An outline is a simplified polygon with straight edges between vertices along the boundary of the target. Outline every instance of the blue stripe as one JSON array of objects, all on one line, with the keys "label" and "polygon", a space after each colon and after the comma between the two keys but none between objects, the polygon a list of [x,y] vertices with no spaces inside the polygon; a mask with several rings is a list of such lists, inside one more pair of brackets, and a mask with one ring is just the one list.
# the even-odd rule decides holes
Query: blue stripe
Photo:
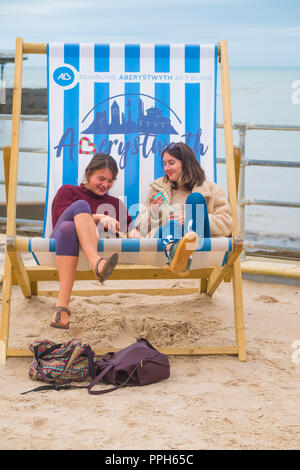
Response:
[{"label": "blue stripe", "polygon": [[[125,152],[124,156],[122,160],[124,163],[124,193],[125,199],[124,201],[129,213],[133,217],[135,217],[138,210],[139,197],[140,171],[139,151],[140,137],[138,133],[129,133],[124,135],[124,140],[123,153]],[[140,97],[140,83],[125,83],[125,104],[125,119],[127,123],[131,120],[134,122],[138,122]],[[125,72],[140,72],[140,45],[125,45]]]},{"label": "blue stripe", "polygon": [[232,251],[233,246],[232,242],[232,238],[228,238],[229,246],[228,247],[228,251]]},{"label": "blue stripe", "polygon": [[[196,250],[197,252],[200,251],[208,252],[211,251],[211,238],[203,238],[199,240],[199,244],[201,247]],[[202,247],[201,245],[202,242]]]},{"label": "blue stripe", "polygon": [[[156,102],[155,107],[161,111],[162,117],[170,119],[170,84],[166,83],[165,84],[157,83],[155,85],[155,98],[159,100],[159,102]],[[155,72],[160,73],[170,73],[170,46],[162,45],[155,45]],[[162,168],[161,159],[162,149],[165,144],[170,142],[170,134],[158,134],[155,138],[157,142],[157,150],[154,156],[154,180],[164,175],[163,166]],[[160,102],[162,102],[168,106],[163,106]]]},{"label": "blue stripe", "polygon": [[[79,84],[70,89],[64,91],[64,132],[71,128],[74,133],[74,140],[73,155],[70,154],[70,147],[64,147],[63,152],[63,184],[70,184],[77,185],[78,181],[78,152],[79,130]],[[64,44],[64,63],[69,64],[79,71],[79,44]],[[68,139],[72,139],[72,134],[70,134]]]},{"label": "blue stripe", "polygon": [[136,239],[129,239],[131,240],[122,239],[121,242],[121,251],[124,252],[140,252],[140,240]]},{"label": "blue stripe", "polygon": [[37,265],[41,265],[40,264],[34,252],[32,252],[33,257],[35,261],[37,264]]},{"label": "blue stripe", "polygon": [[157,252],[165,252],[165,245],[162,240],[163,239],[157,239]]},{"label": "blue stripe", "polygon": [[213,138],[214,152],[213,156],[214,160],[214,182],[217,182],[217,177],[216,148],[216,117],[217,111],[216,113],[217,97],[217,83],[218,63],[218,45],[215,45],[215,50],[214,71],[214,78],[215,82],[214,91],[214,128],[213,132],[214,132]]},{"label": "blue stripe", "polygon": [[47,180],[46,199],[45,204],[44,215],[43,232],[42,236],[45,237],[46,231],[46,226],[48,210],[49,196],[49,189],[50,167],[50,110],[49,79],[49,44],[47,44],[47,97],[48,119],[48,148],[47,169]]},{"label": "blue stripe", "polygon": [[56,240],[54,238],[50,238],[49,241],[49,252],[56,252]]},{"label": "blue stripe", "polygon": [[155,72],[169,72],[170,70],[170,46],[168,45],[155,45]]},{"label": "blue stripe", "polygon": [[125,45],[125,72],[133,72],[140,71],[140,46],[138,45]]},{"label": "blue stripe", "polygon": [[[140,168],[140,163],[139,148],[140,138],[139,134],[130,133],[124,135],[124,144],[123,153],[125,150],[126,156],[125,160],[123,157],[124,167],[124,186],[125,204],[131,216],[135,218],[138,207],[134,205],[139,203]],[[127,123],[130,119],[135,122],[138,120],[139,111],[140,87],[140,83],[125,83],[125,118]]]},{"label": "blue stripe", "polygon": [[188,73],[199,73],[200,71],[200,46],[198,45],[186,45],[185,48],[185,72]]},{"label": "blue stripe", "polygon": [[[105,112],[107,121],[108,123],[110,118],[109,113],[109,83],[98,83],[94,82],[94,107],[95,105],[94,114],[94,119],[96,119],[98,114],[98,118],[101,117],[99,113]],[[108,152],[109,138],[109,134],[93,134],[93,141],[96,147],[97,152],[104,152],[104,153]],[[102,103],[101,106],[96,106],[100,103]]]},{"label": "blue stripe", "polygon": [[[185,131],[186,137],[185,139],[186,143],[192,147],[199,162],[200,162],[200,148],[196,148],[196,141],[195,136],[200,127],[200,83],[191,84],[186,82],[185,87]],[[185,73],[200,73],[200,45],[185,45]]]},{"label": "blue stripe", "polygon": [[104,250],[104,240],[102,239],[98,239],[98,252],[103,252]]},{"label": "blue stripe", "polygon": [[[94,118],[96,118],[97,113],[104,113],[105,111],[107,121],[108,123],[110,118],[109,113],[109,83],[100,83],[94,82],[94,104],[95,108],[94,113]],[[110,56],[110,46],[107,44],[96,44],[94,48],[94,68],[95,72],[109,72]],[[107,152],[108,150],[109,134],[94,134],[93,142],[96,146],[97,152]],[[103,105],[97,107],[97,105],[104,101]],[[100,115],[98,114],[98,118]]]},{"label": "blue stripe", "polygon": [[226,251],[226,252],[223,259],[222,264],[222,266],[224,266],[226,262],[228,254],[228,251]]},{"label": "blue stripe", "polygon": [[30,239],[32,238],[28,239],[28,251],[31,252],[34,259],[37,265],[41,265],[40,264],[35,254],[32,250],[32,239]]},{"label": "blue stripe", "polygon": [[95,44],[94,49],[94,51],[95,71],[100,72],[104,72],[109,71],[109,68],[110,48],[109,44]]},{"label": "blue stripe", "polygon": [[200,128],[200,84],[195,84],[185,83],[185,126],[186,142],[194,151],[198,161],[200,162],[200,148],[197,149],[194,147],[197,143],[195,137],[196,133]]},{"label": "blue stripe", "polygon": [[[155,84],[155,97],[168,106],[168,107],[164,106],[160,103],[157,102],[155,106],[156,108],[161,110],[161,116],[170,119],[170,112],[169,108],[170,104],[170,84]],[[154,168],[154,180],[164,175],[164,172],[161,160],[162,149],[165,144],[170,142],[170,134],[159,134],[155,137],[157,142],[160,142],[155,153]]]}]

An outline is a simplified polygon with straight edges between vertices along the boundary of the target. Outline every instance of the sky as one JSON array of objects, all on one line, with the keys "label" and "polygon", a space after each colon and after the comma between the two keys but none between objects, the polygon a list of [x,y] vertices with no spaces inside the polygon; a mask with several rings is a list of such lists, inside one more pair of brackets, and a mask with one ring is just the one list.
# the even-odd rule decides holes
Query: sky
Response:
[{"label": "sky", "polygon": [[[228,42],[229,62],[231,67],[300,67],[300,0],[118,0],[48,0],[43,3],[39,0],[0,0],[0,51],[14,50],[16,37],[22,37],[25,43],[70,42],[109,43],[215,43],[225,38]],[[24,66],[42,65],[43,57],[30,55]]]}]

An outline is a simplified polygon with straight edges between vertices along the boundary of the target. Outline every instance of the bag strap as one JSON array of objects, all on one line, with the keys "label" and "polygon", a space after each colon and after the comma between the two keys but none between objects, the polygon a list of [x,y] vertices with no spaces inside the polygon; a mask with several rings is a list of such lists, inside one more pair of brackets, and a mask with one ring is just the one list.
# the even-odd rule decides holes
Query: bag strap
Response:
[{"label": "bag strap", "polygon": [[74,388],[80,389],[87,388],[87,386],[77,386],[69,384],[63,385],[57,384],[54,384],[50,385],[40,386],[25,392],[22,392],[21,395],[24,395],[28,393],[41,391],[52,390],[61,391],[59,390],[76,389]]},{"label": "bag strap", "polygon": [[139,361],[126,380],[121,384],[111,388],[103,390],[91,391],[92,387],[100,381],[103,377],[114,365],[112,364],[101,372],[89,385],[87,388],[89,393],[95,395],[105,394],[118,389],[125,386],[132,376],[133,374],[139,366],[140,362]]}]

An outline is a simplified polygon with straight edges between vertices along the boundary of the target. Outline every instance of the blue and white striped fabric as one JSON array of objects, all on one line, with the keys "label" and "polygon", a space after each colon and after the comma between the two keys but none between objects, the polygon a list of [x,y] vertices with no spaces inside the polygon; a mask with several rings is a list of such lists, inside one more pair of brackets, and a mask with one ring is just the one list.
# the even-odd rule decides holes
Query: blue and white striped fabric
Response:
[{"label": "blue and white striped fabric", "polygon": [[131,215],[135,217],[149,190],[149,183],[163,174],[161,162],[161,150],[166,143],[184,141],[192,147],[209,180],[216,181],[216,101],[217,45],[189,45],[68,44],[48,44],[47,50],[48,64],[48,104],[49,126],[48,157],[48,178],[44,230],[44,236],[48,237],[52,230],[51,217],[52,200],[62,184],[80,184],[86,167],[95,152],[110,153],[118,163],[120,173],[111,193],[124,201]]},{"label": "blue and white striped fabric", "polygon": [[[119,260],[120,264],[128,264],[151,265],[162,267],[166,264],[166,258],[164,252],[164,246],[161,239],[100,239],[98,243],[98,252],[103,253],[108,256],[115,252],[119,252]],[[195,252],[193,256],[192,269],[198,269],[204,267],[215,267],[224,265],[228,254],[233,249],[232,238],[219,237],[221,238],[207,238],[202,240],[202,247]],[[45,265],[55,266],[55,239],[36,238],[28,239],[28,251],[34,254],[38,259],[40,264]],[[78,270],[84,270],[89,269],[87,261],[81,252],[79,258]]]}]

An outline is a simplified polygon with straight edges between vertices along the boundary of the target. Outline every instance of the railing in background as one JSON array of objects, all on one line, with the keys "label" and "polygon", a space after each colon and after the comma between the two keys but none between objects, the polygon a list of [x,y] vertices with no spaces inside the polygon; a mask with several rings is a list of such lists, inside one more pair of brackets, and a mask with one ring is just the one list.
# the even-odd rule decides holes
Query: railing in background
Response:
[{"label": "railing in background", "polygon": [[[251,130],[294,131],[300,131],[300,126],[271,125],[259,124],[233,123],[233,129],[238,130],[239,136],[239,145],[241,148],[241,166],[240,171],[239,194],[238,200],[239,208],[239,220],[241,237],[245,239],[245,207],[252,205],[275,206],[279,207],[300,208],[300,202],[293,202],[271,200],[247,199],[245,193],[246,167],[253,166],[263,166],[287,168],[300,168],[300,162],[283,161],[275,160],[263,160],[247,159],[245,146],[246,132]],[[282,250],[281,246],[263,244],[258,242],[251,242],[247,241],[245,247],[265,250],[270,249],[277,251]],[[31,220],[17,219],[17,224],[23,226],[28,225],[32,226],[35,225],[41,229],[43,221]],[[48,117],[38,115],[34,116],[21,115],[21,121],[48,121]],[[41,148],[34,148],[20,147],[20,152],[31,153],[47,154],[47,149]],[[30,186],[28,187],[46,188],[46,184],[42,183],[38,183],[19,181],[18,186],[23,187]],[[285,246],[283,251],[287,252],[300,253],[300,248]],[[11,120],[11,115],[5,114],[0,115],[0,120]],[[225,164],[225,158],[217,158],[217,164]],[[5,217],[0,217],[0,224],[6,221]],[[217,124],[217,128],[223,128],[223,124]],[[0,179],[0,184],[3,185],[4,181]],[[0,150],[4,150],[1,146]]]}]

